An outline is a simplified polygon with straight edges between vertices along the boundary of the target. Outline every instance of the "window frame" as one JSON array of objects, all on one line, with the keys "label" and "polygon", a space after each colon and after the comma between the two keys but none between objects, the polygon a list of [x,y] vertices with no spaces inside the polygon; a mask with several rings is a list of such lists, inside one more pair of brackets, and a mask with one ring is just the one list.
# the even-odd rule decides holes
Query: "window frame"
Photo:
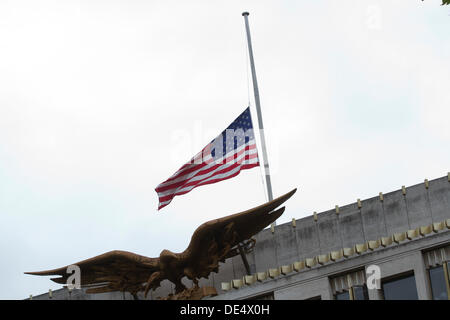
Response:
[{"label": "window frame", "polygon": [[275,300],[275,298],[274,291],[269,291],[271,292],[268,292],[256,295],[243,300]]},{"label": "window frame", "polygon": [[370,300],[368,295],[368,291],[366,286],[365,284],[363,285],[357,285],[349,287],[348,290],[346,289],[340,292],[336,292],[334,295],[334,300],[338,300],[337,297],[338,294],[347,293],[347,291],[349,295],[349,299],[347,300],[358,300],[356,297],[355,291],[354,291],[356,287],[361,287],[365,293],[365,297],[367,297],[368,298],[363,300]]},{"label": "window frame", "polygon": [[450,300],[450,291],[448,275],[448,269],[447,262],[443,262],[443,264],[439,264],[434,266],[431,266],[427,268],[428,283],[430,291],[431,296],[431,300],[436,300],[435,297],[433,290],[433,285],[432,276],[431,274],[432,270],[435,270],[440,268],[443,273],[444,280],[443,278],[444,284],[445,282],[444,288],[447,298],[447,300]]},{"label": "window frame", "polygon": [[350,290],[343,290],[340,292],[336,292],[334,295],[334,300],[341,300],[343,301],[347,300],[347,299],[341,299],[337,299],[337,296],[341,294],[348,293],[349,298],[348,299],[349,300],[352,300],[352,297],[350,292],[351,290],[351,288],[348,289]]},{"label": "window frame", "polygon": [[447,300],[450,300],[450,277],[449,273],[450,273],[449,267],[450,267],[449,261],[444,261],[441,267],[443,268],[444,272],[444,276],[446,284],[447,296]]},{"label": "window frame", "polygon": [[[381,279],[381,287],[379,291],[380,291],[383,300],[386,300],[385,289],[385,284],[388,283],[395,281],[400,280],[411,277],[413,277],[414,281],[414,284],[416,291],[417,300],[419,300],[419,292],[417,288],[416,276],[414,270],[409,271],[397,274]],[[402,300],[400,299],[394,299],[397,300]],[[412,301],[414,300],[409,300]]]},{"label": "window frame", "polygon": [[356,298],[355,288],[360,287],[362,288],[364,297],[368,299],[362,299],[365,300],[370,300],[368,292],[368,288],[367,287],[366,284],[362,285],[353,286],[349,289],[351,290],[350,293],[351,300],[360,300]]}]

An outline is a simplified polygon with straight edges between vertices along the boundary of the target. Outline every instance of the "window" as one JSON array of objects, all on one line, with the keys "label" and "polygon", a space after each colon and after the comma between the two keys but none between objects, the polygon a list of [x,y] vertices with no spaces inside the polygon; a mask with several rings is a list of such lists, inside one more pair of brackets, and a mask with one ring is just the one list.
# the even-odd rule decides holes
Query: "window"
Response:
[{"label": "window", "polygon": [[353,300],[369,300],[368,295],[367,287],[365,285],[363,286],[356,286],[352,288]]},{"label": "window", "polygon": [[441,266],[436,266],[438,267],[430,268],[429,271],[430,283],[431,285],[433,300],[447,300],[447,294],[446,290],[445,281],[444,268]]},{"label": "window", "polygon": [[315,296],[304,300],[322,300],[320,295],[319,296]]},{"label": "window", "polygon": [[349,288],[348,291],[339,292],[335,294],[335,300],[369,300],[368,296],[367,287],[364,285],[357,285],[359,286],[354,286]]},{"label": "window", "polygon": [[414,274],[410,274],[405,276],[399,277],[389,280],[382,282],[382,289],[385,300],[418,300],[418,296],[417,291],[415,278]]},{"label": "window", "polygon": [[350,300],[350,296],[349,291],[344,291],[346,292],[338,293],[336,294],[335,297],[336,300]]},{"label": "window", "polygon": [[428,271],[428,277],[433,300],[450,300],[450,288],[449,273],[450,255],[450,245],[446,244],[446,245],[439,247],[423,252],[424,262],[426,267]]},{"label": "window", "polygon": [[247,300],[274,300],[274,293],[272,292],[268,293],[267,293],[246,299]]},{"label": "window", "polygon": [[433,300],[450,300],[450,290],[449,286],[448,267],[448,262],[443,263],[445,264],[429,268],[428,270]]},{"label": "window", "polygon": [[366,281],[365,277],[365,273],[364,269],[358,270],[330,277],[330,283],[334,296],[335,300],[368,300],[367,288],[365,284]]}]

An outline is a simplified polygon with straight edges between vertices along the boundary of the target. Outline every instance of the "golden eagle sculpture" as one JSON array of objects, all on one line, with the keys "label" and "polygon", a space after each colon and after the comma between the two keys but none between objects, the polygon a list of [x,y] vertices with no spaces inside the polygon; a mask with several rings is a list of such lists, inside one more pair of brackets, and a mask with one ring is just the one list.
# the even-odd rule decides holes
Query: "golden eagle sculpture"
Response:
[{"label": "golden eagle sculpture", "polygon": [[[138,292],[144,291],[146,297],[149,290],[158,288],[161,281],[167,279],[175,284],[175,293],[179,294],[187,289],[182,283],[182,278],[186,277],[194,282],[194,286],[198,288],[198,280],[209,276],[211,272],[218,272],[220,262],[239,254],[239,245],[244,242],[250,243],[249,239],[281,216],[285,208],[276,209],[293,195],[297,191],[295,189],[288,193],[262,205],[246,211],[206,222],[196,229],[186,250],[181,253],[174,253],[168,250],[163,250],[158,258],[151,258],[124,251],[111,251],[95,257],[74,264],[80,268],[81,283],[82,287],[90,286],[85,293],[100,293],[116,291],[128,292],[136,298]],[[46,276],[51,275],[57,275],[62,277],[50,279],[57,283],[66,284],[69,276],[67,267],[37,272],[25,272],[26,274]]]}]

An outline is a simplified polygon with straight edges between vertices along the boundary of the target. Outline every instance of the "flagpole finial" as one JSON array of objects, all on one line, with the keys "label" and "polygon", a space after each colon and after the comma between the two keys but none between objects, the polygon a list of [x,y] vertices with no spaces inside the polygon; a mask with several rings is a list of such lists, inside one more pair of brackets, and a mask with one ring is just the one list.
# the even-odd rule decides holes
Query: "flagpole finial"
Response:
[{"label": "flagpole finial", "polygon": [[243,11],[242,16],[248,16],[249,14],[249,12],[244,12]]}]

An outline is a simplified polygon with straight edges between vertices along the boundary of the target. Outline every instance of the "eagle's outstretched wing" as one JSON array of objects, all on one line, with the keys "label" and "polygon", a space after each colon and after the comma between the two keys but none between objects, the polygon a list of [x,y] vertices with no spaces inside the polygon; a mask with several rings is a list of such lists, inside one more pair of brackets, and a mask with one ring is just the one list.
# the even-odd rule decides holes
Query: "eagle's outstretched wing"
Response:
[{"label": "eagle's outstretched wing", "polygon": [[[117,291],[127,291],[134,295],[145,287],[143,284],[147,281],[152,274],[159,271],[159,258],[150,258],[129,252],[114,250],[74,264],[80,268],[80,283],[82,287],[91,286],[95,286],[85,291],[88,293],[97,293]],[[50,279],[57,283],[66,284],[71,274],[67,273],[69,265],[58,269],[36,272],[25,272],[26,274],[37,275],[58,275],[62,277]]]},{"label": "eagle's outstretched wing", "polygon": [[290,192],[262,205],[246,211],[210,221],[203,224],[197,228],[192,237],[188,248],[181,254],[182,258],[185,262],[188,277],[192,279],[204,277],[207,278],[212,271],[217,272],[219,262],[222,262],[230,256],[230,251],[243,241],[249,239],[269,225],[284,213],[284,207],[274,210],[290,198],[296,192],[296,188]]},{"label": "eagle's outstretched wing", "polygon": [[[247,240],[277,219],[284,211],[285,207],[275,210],[295,193],[296,189],[265,204],[243,212],[207,222],[198,227],[194,233],[187,249],[181,254],[173,253],[164,249],[159,258],[151,258],[124,251],[113,251],[73,264],[79,267],[81,272],[80,276],[81,286],[90,287],[86,293],[97,293],[117,291],[127,291],[134,295],[138,292],[156,288],[164,278],[175,283],[177,291],[185,288],[180,279],[185,275],[194,280],[204,277],[208,277],[212,271],[218,272],[218,263],[236,254],[236,246],[243,241]],[[26,274],[39,275],[57,275],[61,277],[50,279],[61,284],[66,284],[71,274],[67,273],[69,265],[58,269],[36,272],[26,272]],[[166,263],[173,260],[174,264]]]}]

